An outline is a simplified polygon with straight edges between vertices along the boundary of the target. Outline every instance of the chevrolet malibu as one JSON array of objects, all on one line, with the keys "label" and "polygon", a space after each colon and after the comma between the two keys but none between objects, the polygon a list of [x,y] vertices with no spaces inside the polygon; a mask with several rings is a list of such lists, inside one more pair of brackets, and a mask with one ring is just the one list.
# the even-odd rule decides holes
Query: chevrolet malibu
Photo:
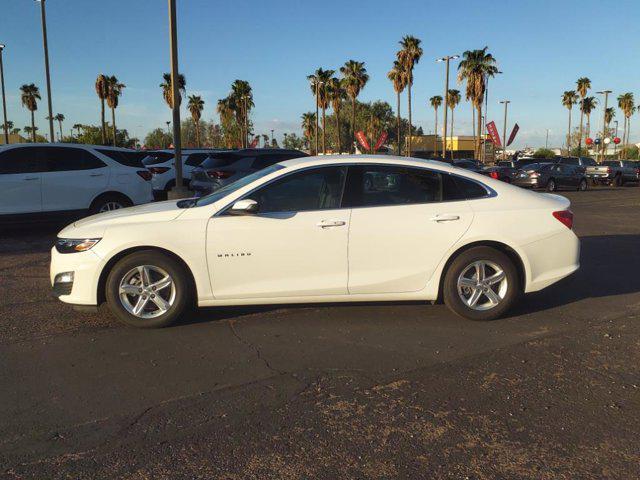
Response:
[{"label": "chevrolet malibu", "polygon": [[566,197],[535,193],[444,163],[399,157],[321,156],[284,161],[255,172],[202,198],[156,203],[99,214],[80,220],[62,230],[52,250],[51,279],[54,293],[63,302],[90,308],[106,302],[117,319],[135,327],[162,327],[176,322],[190,307],[333,302],[441,300],[458,315],[474,320],[490,320],[504,315],[523,293],[539,291],[579,269],[579,241],[572,229],[573,217]]}]

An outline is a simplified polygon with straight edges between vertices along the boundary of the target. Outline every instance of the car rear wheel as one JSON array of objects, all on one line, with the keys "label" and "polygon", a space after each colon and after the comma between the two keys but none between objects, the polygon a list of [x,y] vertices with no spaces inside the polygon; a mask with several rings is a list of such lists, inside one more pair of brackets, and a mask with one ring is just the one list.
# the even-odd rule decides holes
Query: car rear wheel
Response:
[{"label": "car rear wheel", "polygon": [[111,194],[106,194],[98,197],[93,201],[89,211],[93,214],[102,213],[132,206],[132,201],[123,195]]},{"label": "car rear wheel", "polygon": [[464,252],[454,259],[446,272],[443,287],[443,298],[446,305],[459,316],[472,320],[492,320],[500,317],[513,306],[520,294],[520,283],[518,273],[511,259],[503,253],[491,247],[475,247]]},{"label": "car rear wheel", "polygon": [[172,325],[192,304],[193,293],[187,272],[179,262],[167,255],[154,251],[143,251],[130,254],[116,263],[107,278],[105,295],[109,308],[116,318],[127,325],[142,328],[157,328]]},{"label": "car rear wheel", "polygon": [[580,191],[586,191],[587,189],[587,181],[586,179],[582,179],[579,184],[578,189]]},{"label": "car rear wheel", "polygon": [[555,181],[554,179],[550,179],[548,182],[546,187],[547,191],[552,192],[557,190],[557,186]]}]

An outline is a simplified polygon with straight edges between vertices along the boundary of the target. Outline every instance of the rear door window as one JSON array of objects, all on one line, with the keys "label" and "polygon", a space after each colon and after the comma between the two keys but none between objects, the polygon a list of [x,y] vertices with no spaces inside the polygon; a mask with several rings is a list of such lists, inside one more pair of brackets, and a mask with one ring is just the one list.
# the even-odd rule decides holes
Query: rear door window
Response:
[{"label": "rear door window", "polygon": [[225,167],[231,165],[239,160],[240,160],[244,157],[231,153],[219,153],[210,155],[201,162],[200,166],[205,169]]},{"label": "rear door window", "polygon": [[146,154],[143,158],[142,163],[146,166],[151,166],[163,163],[169,160],[175,156],[171,153],[165,152],[155,152],[150,154]]},{"label": "rear door window", "polygon": [[104,149],[97,149],[97,151],[122,165],[132,167],[142,168],[145,166],[142,161],[144,154],[140,152],[130,151],[132,152],[114,150]]},{"label": "rear door window", "polygon": [[0,174],[16,174],[33,173],[45,171],[46,169],[42,147],[24,147],[22,148],[13,148],[0,152]]},{"label": "rear door window", "polygon": [[208,153],[191,153],[193,154],[189,154],[185,162],[186,165],[195,167],[199,165],[208,157]]},{"label": "rear door window", "polygon": [[43,147],[43,152],[45,156],[47,171],[52,172],[85,170],[101,168],[106,166],[104,163],[87,150],[80,148],[62,147],[52,146],[50,147]]}]

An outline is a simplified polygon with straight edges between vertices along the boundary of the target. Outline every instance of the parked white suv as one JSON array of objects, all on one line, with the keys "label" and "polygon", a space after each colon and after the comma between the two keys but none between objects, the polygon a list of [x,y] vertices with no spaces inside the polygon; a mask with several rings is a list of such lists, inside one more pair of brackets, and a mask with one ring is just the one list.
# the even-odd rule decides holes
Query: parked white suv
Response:
[{"label": "parked white suv", "polygon": [[[143,159],[143,163],[152,175],[152,184],[153,194],[155,199],[164,200],[168,191],[175,186],[175,158],[173,154],[173,150],[162,150],[164,151],[153,152]],[[183,185],[188,186],[192,170],[198,166],[207,158],[209,154],[223,151],[218,149],[186,149],[182,151],[183,173]]]},{"label": "parked white suv", "polygon": [[52,214],[76,215],[88,212],[97,213],[152,201],[151,175],[142,165],[140,152],[122,148],[69,144],[34,144],[10,145],[0,148],[0,221],[51,218]]}]

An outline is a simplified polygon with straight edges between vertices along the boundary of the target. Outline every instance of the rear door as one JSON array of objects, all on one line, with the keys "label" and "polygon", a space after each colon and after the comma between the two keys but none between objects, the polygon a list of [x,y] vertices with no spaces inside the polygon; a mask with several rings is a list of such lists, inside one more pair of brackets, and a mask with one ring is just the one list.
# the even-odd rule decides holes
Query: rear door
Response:
[{"label": "rear door", "polygon": [[0,215],[38,213],[42,211],[41,185],[41,177],[44,166],[41,147],[18,147],[5,149],[0,154]]},{"label": "rear door", "polygon": [[[445,254],[470,226],[474,214],[457,186],[457,177],[425,169],[380,165],[350,166],[344,206],[352,208],[349,236],[349,277],[348,288],[350,294],[365,294],[415,292],[424,288]],[[460,183],[472,183],[471,188],[480,188],[480,196],[489,194],[480,185],[461,178]]]},{"label": "rear door", "polygon": [[43,147],[46,163],[47,171],[42,174],[42,198],[44,211],[62,211],[88,209],[95,197],[104,191],[109,181],[110,171],[106,164],[90,152],[82,148],[51,146]]}]

